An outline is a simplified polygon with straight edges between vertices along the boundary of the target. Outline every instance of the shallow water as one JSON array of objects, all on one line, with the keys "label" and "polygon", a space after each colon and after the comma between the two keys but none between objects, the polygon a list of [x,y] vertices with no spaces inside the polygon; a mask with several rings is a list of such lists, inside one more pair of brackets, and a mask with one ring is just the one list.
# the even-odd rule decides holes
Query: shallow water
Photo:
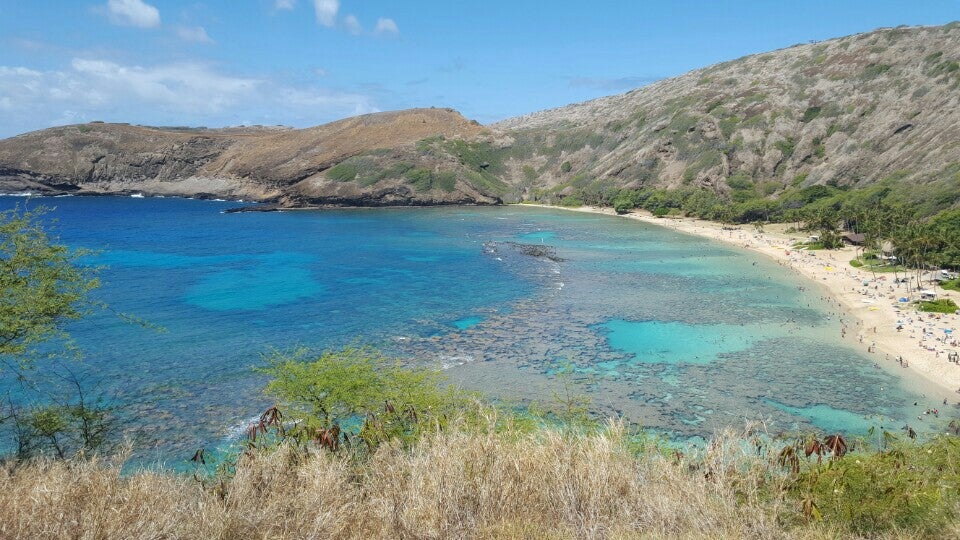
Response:
[{"label": "shallow water", "polygon": [[[117,311],[133,314],[165,329],[157,333],[104,312],[72,326],[71,332],[86,353],[87,386],[98,388],[124,407],[143,454],[176,459],[198,447],[220,444],[270,402],[260,393],[264,381],[250,370],[267,350],[301,345],[320,349],[362,341],[416,361],[445,368],[454,381],[504,399],[549,401],[558,386],[558,365],[571,363],[579,390],[589,394],[598,413],[617,414],[677,437],[707,436],[726,425],[741,426],[748,419],[768,420],[772,430],[822,429],[861,433],[874,423],[897,429],[917,413],[912,403],[920,398],[871,360],[839,341],[839,320],[818,300],[816,290],[799,291],[795,277],[771,261],[712,242],[623,219],[532,208],[442,208],[222,214],[232,203],[172,199],[62,198],[30,201],[58,208],[52,214],[63,242],[100,251],[90,263],[106,266],[99,296]],[[559,261],[525,255],[513,242],[553,246]],[[0,209],[24,203],[23,199],[0,198]]]}]

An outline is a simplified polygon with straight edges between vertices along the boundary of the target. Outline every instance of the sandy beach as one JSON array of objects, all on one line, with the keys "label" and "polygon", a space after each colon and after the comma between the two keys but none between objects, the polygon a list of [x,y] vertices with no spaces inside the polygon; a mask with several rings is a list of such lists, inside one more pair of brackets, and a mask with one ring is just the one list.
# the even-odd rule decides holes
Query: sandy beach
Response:
[{"label": "sandy beach", "polygon": [[[838,250],[795,250],[790,247],[808,237],[806,233],[787,234],[788,224],[766,225],[761,233],[752,225],[726,227],[721,224],[692,218],[658,218],[642,210],[618,216],[611,208],[588,207],[566,208],[543,205],[516,205],[559,209],[623,217],[718,241],[768,256],[806,279],[813,280],[829,295],[826,300],[843,315],[843,337],[853,345],[875,358],[878,365],[891,371],[918,376],[928,398],[945,399],[955,403],[960,397],[960,364],[949,361],[950,354],[960,352],[960,336],[954,338],[960,325],[960,316],[919,313],[910,304],[898,302],[901,297],[914,298],[917,292],[908,290],[909,284],[894,283],[894,274],[876,274],[851,266],[850,261],[856,257],[855,248],[848,246]],[[938,296],[960,300],[958,293],[937,288]]]}]

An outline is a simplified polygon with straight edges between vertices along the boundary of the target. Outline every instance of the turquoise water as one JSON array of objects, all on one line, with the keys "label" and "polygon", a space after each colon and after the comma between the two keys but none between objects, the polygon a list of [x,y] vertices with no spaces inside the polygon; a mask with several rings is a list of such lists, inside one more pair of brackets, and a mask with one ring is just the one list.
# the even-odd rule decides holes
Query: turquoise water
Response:
[{"label": "turquoise water", "polygon": [[484,318],[480,317],[466,317],[452,322],[453,326],[460,330],[465,330],[482,322]]},{"label": "turquoise water", "polygon": [[633,354],[634,358],[626,360],[630,362],[681,364],[687,363],[704,364],[718,360],[723,354],[744,351],[763,338],[764,333],[761,326],[755,326],[750,329],[724,324],[687,324],[675,322],[649,321],[637,322],[614,319],[599,326],[607,335],[607,340],[611,348]]},{"label": "turquoise water", "polygon": [[[901,422],[917,414],[911,404],[921,398],[901,386],[893,375],[876,368],[872,360],[840,343],[838,315],[821,304],[816,292],[798,290],[796,279],[774,263],[718,244],[623,219],[530,208],[443,208],[223,214],[235,204],[185,199],[78,198],[34,199],[28,203],[49,205],[63,243],[100,251],[90,262],[104,267],[98,296],[118,312],[132,314],[164,329],[160,332],[132,324],[107,311],[71,326],[70,331],[85,352],[84,382],[121,406],[142,455],[175,459],[227,440],[270,403],[261,393],[264,381],[252,371],[267,350],[299,346],[327,349],[361,341],[416,362],[443,368],[454,382],[510,401],[548,401],[558,387],[557,365],[573,364],[575,380],[600,414],[615,414],[678,437],[704,437],[725,426],[742,426],[747,419],[767,419],[774,430],[813,429],[863,431],[865,415]],[[515,243],[552,246],[559,261],[525,254]],[[0,196],[0,209],[25,200]]]}]

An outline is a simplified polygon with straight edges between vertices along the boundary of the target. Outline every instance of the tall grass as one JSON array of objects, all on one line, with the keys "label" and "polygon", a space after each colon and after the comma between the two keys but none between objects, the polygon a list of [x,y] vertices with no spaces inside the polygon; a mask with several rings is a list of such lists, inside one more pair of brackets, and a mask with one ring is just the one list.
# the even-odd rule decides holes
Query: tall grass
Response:
[{"label": "tall grass", "polygon": [[[615,423],[588,435],[547,428],[531,431],[495,429],[447,429],[427,436],[411,447],[385,443],[371,455],[300,448],[285,443],[275,450],[242,455],[232,476],[202,478],[163,471],[143,471],[121,476],[119,460],[38,461],[0,469],[0,538],[649,538],[810,538],[852,536],[842,527],[795,519],[801,515],[800,502],[783,495],[791,474],[739,436],[721,435],[696,457],[654,448],[639,451],[620,425]],[[955,523],[941,529],[944,537],[960,535]],[[910,531],[891,529],[887,536],[910,537]]]}]

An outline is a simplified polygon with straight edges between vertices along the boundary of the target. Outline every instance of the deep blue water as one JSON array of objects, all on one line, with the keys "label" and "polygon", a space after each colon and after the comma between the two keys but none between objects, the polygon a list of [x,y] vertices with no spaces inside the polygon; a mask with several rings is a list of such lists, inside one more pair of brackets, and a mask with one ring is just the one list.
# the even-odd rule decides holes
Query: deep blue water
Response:
[{"label": "deep blue water", "polygon": [[[142,454],[175,459],[227,440],[267,405],[262,379],[251,370],[269,349],[303,346],[319,349],[360,342],[421,363],[443,367],[455,382],[510,401],[548,400],[557,386],[557,365],[573,363],[577,379],[600,413],[622,414],[649,427],[682,437],[705,436],[726,425],[742,426],[746,419],[770,419],[772,429],[863,429],[874,422],[898,427],[917,412],[911,407],[917,396],[863,355],[840,343],[838,314],[830,314],[813,290],[799,291],[795,278],[772,262],[704,240],[623,219],[530,208],[443,208],[223,214],[235,204],[184,199],[78,198],[34,199],[26,204],[57,207],[48,216],[64,244],[97,250],[90,264],[102,265],[103,286],[96,294],[115,311],[135,315],[163,328],[162,332],[135,325],[107,310],[71,326],[70,331],[85,354],[86,384],[107,394],[123,407]],[[561,262],[525,255],[512,242],[554,246]],[[0,197],[0,209],[27,202],[21,198]]]}]

